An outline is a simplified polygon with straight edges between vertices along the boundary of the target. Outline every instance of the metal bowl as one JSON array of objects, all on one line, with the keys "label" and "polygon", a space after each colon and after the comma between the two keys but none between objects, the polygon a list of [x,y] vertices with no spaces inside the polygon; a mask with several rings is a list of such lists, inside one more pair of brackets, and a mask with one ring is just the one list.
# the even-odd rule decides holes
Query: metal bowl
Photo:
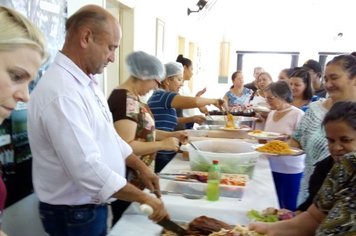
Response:
[{"label": "metal bowl", "polygon": [[[247,126],[251,128],[251,129],[255,129],[257,119],[256,117],[238,116],[234,116],[236,126],[239,127],[243,126]],[[210,117],[213,119],[207,119],[206,124],[208,126],[219,126],[219,128],[216,129],[218,129],[221,127],[224,127],[226,123],[225,118],[226,120],[226,116],[220,115],[211,115]],[[206,128],[209,129],[209,127]]]},{"label": "metal bowl", "polygon": [[213,124],[207,124],[201,125],[196,128],[198,130],[218,130],[224,127],[225,126],[225,122],[224,124],[217,125]]}]

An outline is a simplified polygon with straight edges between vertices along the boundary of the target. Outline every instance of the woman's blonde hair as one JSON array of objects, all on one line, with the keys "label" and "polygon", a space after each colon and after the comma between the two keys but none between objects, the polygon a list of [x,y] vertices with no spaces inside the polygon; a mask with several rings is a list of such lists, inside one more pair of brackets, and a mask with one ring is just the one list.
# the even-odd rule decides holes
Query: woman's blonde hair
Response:
[{"label": "woman's blonde hair", "polygon": [[21,14],[14,10],[0,5],[0,51],[9,51],[14,50],[22,46],[27,46],[33,48],[39,52],[43,61],[47,59],[48,55],[46,42],[44,36],[40,30],[35,26],[26,18]]}]

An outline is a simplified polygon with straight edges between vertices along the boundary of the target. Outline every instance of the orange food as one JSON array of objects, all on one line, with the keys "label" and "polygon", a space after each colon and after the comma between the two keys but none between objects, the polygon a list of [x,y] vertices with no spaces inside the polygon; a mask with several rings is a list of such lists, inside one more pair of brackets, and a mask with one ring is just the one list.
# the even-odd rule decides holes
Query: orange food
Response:
[{"label": "orange food", "polygon": [[231,128],[236,129],[236,127],[234,117],[231,113],[228,112],[226,118],[226,123],[225,127],[227,128]]},{"label": "orange food", "polygon": [[279,140],[273,140],[260,147],[259,147],[255,150],[262,152],[274,154],[279,154],[283,155],[294,154],[295,152],[291,149],[287,143]]}]

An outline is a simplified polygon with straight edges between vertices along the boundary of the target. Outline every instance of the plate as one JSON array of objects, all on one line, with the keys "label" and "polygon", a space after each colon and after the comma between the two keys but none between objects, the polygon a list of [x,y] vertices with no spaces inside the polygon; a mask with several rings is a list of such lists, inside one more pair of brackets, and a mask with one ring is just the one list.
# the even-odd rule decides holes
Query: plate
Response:
[{"label": "plate", "polygon": [[251,108],[255,111],[260,112],[266,112],[267,113],[271,111],[268,107],[262,106],[254,106]]},{"label": "plate", "polygon": [[269,140],[276,139],[284,138],[286,136],[280,133],[272,132],[262,131],[257,133],[255,132],[249,132],[248,135],[257,139]]},{"label": "plate", "polygon": [[220,127],[221,130],[228,131],[236,131],[234,132],[239,131],[249,131],[252,129],[248,127],[238,128],[234,128]]},{"label": "plate", "polygon": [[257,150],[257,148],[264,145],[265,144],[260,144],[255,146],[256,151],[263,154],[273,156],[298,156],[304,153],[304,150],[292,147],[289,148],[295,153],[289,154],[280,154],[264,152]]}]

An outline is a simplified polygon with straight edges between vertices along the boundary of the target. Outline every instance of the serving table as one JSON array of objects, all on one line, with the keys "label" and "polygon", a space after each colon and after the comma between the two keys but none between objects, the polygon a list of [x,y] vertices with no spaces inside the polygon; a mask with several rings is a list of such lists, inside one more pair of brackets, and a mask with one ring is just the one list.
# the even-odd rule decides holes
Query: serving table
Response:
[{"label": "serving table", "polygon": [[[241,199],[235,198],[220,197],[219,201],[211,202],[205,199],[187,199],[178,195],[163,195],[162,199],[172,220],[179,222],[189,222],[199,216],[204,215],[218,219],[230,224],[249,224],[246,214],[250,209],[262,210],[268,207],[273,207],[278,208],[278,201],[273,179],[268,160],[263,157],[259,157],[255,169],[253,177],[248,184]],[[134,203],[126,210],[123,216],[107,235],[112,236],[135,236],[139,235],[152,236],[161,235],[162,227],[151,221],[139,211],[138,204]],[[185,170],[190,170],[189,161],[184,160],[181,154],[177,154],[175,158],[162,170],[162,173],[178,173]],[[161,190],[166,190],[170,180],[160,179]]]}]

